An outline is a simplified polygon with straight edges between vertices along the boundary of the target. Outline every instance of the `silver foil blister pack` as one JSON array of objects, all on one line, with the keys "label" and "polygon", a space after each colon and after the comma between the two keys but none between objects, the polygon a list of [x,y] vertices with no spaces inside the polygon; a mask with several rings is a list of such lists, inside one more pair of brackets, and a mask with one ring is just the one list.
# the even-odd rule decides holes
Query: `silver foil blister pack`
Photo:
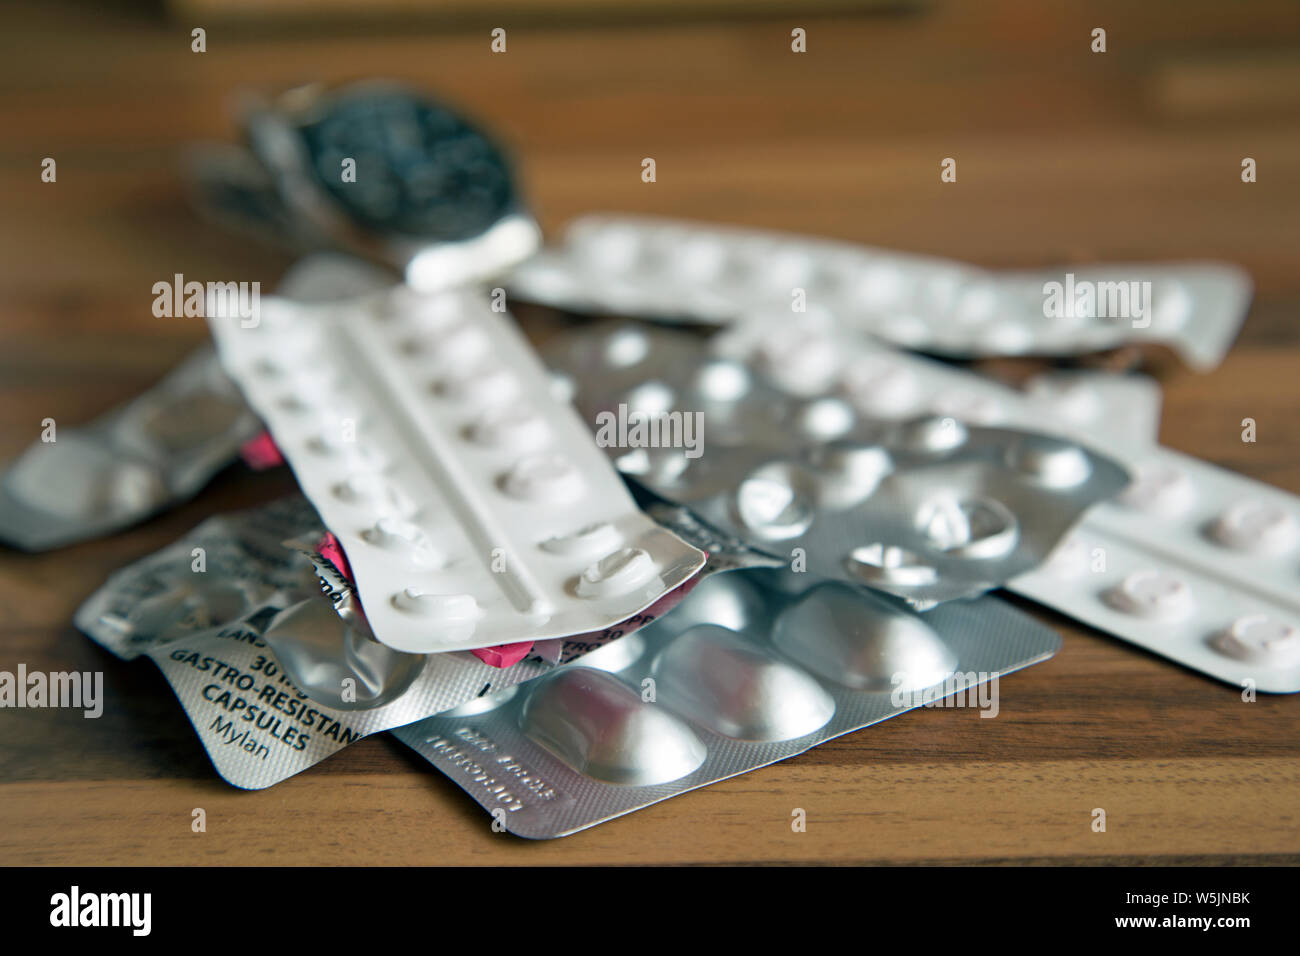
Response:
[{"label": "silver foil blister pack", "polygon": [[1059,635],[993,597],[951,602],[921,616],[888,598],[830,582],[815,583],[798,596],[781,595],[764,580],[765,570],[747,570],[715,575],[701,582],[674,611],[646,627],[546,676],[395,731],[396,735],[451,778],[511,832],[531,839],[563,836],[682,793],[797,755],[823,742],[918,707],[953,698],[993,714],[1000,676],[1050,657],[1060,647]]},{"label": "silver foil blister pack", "polygon": [[[1114,494],[1128,482],[1124,468],[1073,439],[1015,428],[969,424],[952,414],[911,413],[895,417],[881,404],[889,396],[866,364],[836,369],[834,352],[819,353],[815,340],[793,326],[758,353],[713,349],[696,336],[645,325],[605,324],[562,336],[545,350],[550,365],[577,383],[576,402],[621,471],[665,499],[687,506],[707,522],[816,576],[888,591],[920,607],[985,591],[1039,564],[1089,506]],[[694,431],[694,445],[677,439]]]},{"label": "silver foil blister pack", "polygon": [[50,440],[37,440],[0,475],[0,539],[32,552],[49,549],[120,530],[198,492],[215,473],[236,459],[239,447],[262,429],[208,346],[198,350],[147,392],[82,426],[56,424]]},{"label": "silver foil blister pack", "polygon": [[1248,308],[1252,285],[1241,269],[1223,263],[1123,264],[1072,266],[1023,272],[994,272],[947,260],[822,239],[684,221],[623,215],[586,215],[570,223],[559,246],[546,249],[514,269],[507,286],[519,298],[575,311],[718,324],[745,321],[756,314],[789,312],[796,296],[808,307],[831,311],[839,322],[900,346],[956,357],[991,355],[1070,355],[1141,342],[1167,343],[1191,366],[1205,370],[1218,364],[1229,349]]}]

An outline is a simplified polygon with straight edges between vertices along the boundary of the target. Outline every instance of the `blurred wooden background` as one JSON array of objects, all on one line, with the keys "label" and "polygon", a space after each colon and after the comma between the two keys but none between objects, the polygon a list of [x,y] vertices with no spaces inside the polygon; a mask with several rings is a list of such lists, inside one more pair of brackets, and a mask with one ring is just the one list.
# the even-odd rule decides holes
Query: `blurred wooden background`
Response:
[{"label": "blurred wooden background", "polygon": [[[291,259],[200,223],[187,206],[177,153],[188,142],[233,137],[228,107],[237,89],[375,76],[397,77],[434,90],[496,129],[517,153],[529,199],[548,230],[587,210],[654,212],[827,235],[1009,268],[1071,261],[1224,258],[1251,270],[1257,298],[1238,344],[1221,369],[1200,376],[1153,355],[1166,389],[1163,442],[1300,494],[1300,261],[1300,6],[1290,0],[1254,3],[986,0],[929,4],[923,13],[822,16],[800,12],[689,17],[678,4],[648,4],[636,22],[574,7],[556,24],[535,8],[504,18],[509,52],[493,55],[483,19],[406,27],[400,19],[317,31],[314,19],[264,30],[180,5],[170,17],[126,4],[9,3],[0,54],[0,459],[14,455],[38,435],[41,418],[79,422],[147,387],[206,335],[199,320],[153,318],[151,284],[170,275],[275,282]],[[0,863],[211,863],[1300,861],[1300,700],[1270,696],[1245,704],[1235,691],[1048,614],[1067,639],[1057,659],[1006,679],[998,720],[959,710],[913,712],[764,770],[678,798],[571,838],[538,845],[489,831],[489,818],[456,787],[387,736],[367,740],[272,790],[243,794],[219,781],[163,679],[148,662],[121,664],[71,627],[73,609],[113,570],[166,544],[210,514],[256,503],[291,489],[288,476],[231,470],[191,504],[124,535],[37,557],[0,551],[0,669],[104,670],[107,709],[97,722],[63,711],[0,711]],[[958,183],[940,184],[939,161],[957,158]],[[1241,418],[1257,419],[1258,443],[1239,442]],[[207,809],[208,833],[190,833],[191,808]],[[190,53],[191,27],[207,29],[207,53]],[[807,809],[808,833],[790,833],[790,810]],[[1108,810],[1108,833],[1091,833],[1090,810]],[[807,29],[807,54],[790,52],[792,27]],[[58,160],[58,183],[40,182],[42,158]],[[1090,31],[1107,29],[1108,52],[1090,53]],[[655,157],[659,181],[641,183],[640,160]],[[1258,161],[1258,183],[1239,180],[1245,156]]]}]

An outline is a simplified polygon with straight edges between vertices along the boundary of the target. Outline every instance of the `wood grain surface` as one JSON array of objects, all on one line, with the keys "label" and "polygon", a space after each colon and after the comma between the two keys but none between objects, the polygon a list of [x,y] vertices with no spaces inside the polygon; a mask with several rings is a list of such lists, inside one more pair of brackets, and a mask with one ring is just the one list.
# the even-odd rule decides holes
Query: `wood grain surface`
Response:
[{"label": "wood grain surface", "polygon": [[[1092,260],[1223,259],[1246,266],[1258,287],[1241,339],[1220,369],[1196,375],[1164,353],[1146,356],[1165,386],[1163,443],[1300,494],[1300,260],[1300,7],[1293,2],[980,2],[936,2],[926,14],[546,26],[533,21],[509,32],[508,54],[492,55],[487,31],[209,32],[207,53],[190,53],[190,23],[60,4],[9,5],[0,51],[0,457],[9,458],[38,436],[41,418],[80,422],[147,387],[206,335],[200,320],[153,318],[151,284],[171,276],[275,282],[291,258],[203,224],[189,209],[178,157],[187,142],[234,137],[228,108],[237,89],[377,75],[406,79],[441,93],[496,129],[516,151],[528,196],[546,229],[595,209],[650,212],[814,233],[1013,268]],[[167,544],[206,517],[291,491],[291,477],[230,468],[193,502],[124,534],[39,556],[0,551],[0,669],[103,670],[107,707],[98,721],[60,710],[0,710],[0,863],[535,863],[1300,862],[1300,698],[1265,696],[1245,704],[1237,691],[1044,611],[1066,640],[1056,659],[1006,678],[997,720],[956,709],[912,712],[766,769],[703,789],[563,840],[535,844],[489,830],[489,818],[460,790],[387,735],[368,739],[269,791],[239,792],[218,779],[166,683],[150,662],[120,663],[72,628],[74,608],[115,569]],[[958,183],[939,183],[941,158],[957,158]],[[808,53],[790,53],[791,27],[808,30]],[[1108,53],[1090,53],[1089,32],[1108,29]],[[1107,808],[1108,832],[1091,832],[1091,808]],[[41,183],[40,161],[57,158],[58,182]],[[658,182],[641,183],[640,160],[656,158]],[[1259,182],[1242,184],[1239,164],[1256,158]],[[808,811],[807,833],[790,832],[793,807]],[[1257,443],[1239,440],[1244,417],[1258,421]],[[194,807],[208,811],[207,833],[190,832]]]}]

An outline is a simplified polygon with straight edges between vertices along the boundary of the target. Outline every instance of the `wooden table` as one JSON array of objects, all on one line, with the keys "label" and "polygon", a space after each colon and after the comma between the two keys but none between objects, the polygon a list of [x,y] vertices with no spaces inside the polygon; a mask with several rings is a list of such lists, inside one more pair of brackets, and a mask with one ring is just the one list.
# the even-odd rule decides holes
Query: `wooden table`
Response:
[{"label": "wooden table", "polygon": [[[1162,359],[1165,444],[1300,493],[1300,340],[1296,226],[1300,205],[1300,14],[1294,3],[1053,4],[984,0],[913,16],[509,27],[508,54],[491,54],[488,33],[320,35],[209,31],[206,54],[190,53],[190,23],[165,24],[34,3],[0,39],[0,206],[0,456],[12,456],[38,435],[42,417],[76,423],[146,388],[206,335],[200,320],[153,318],[151,284],[170,277],[275,281],[290,259],[204,225],[188,210],[176,150],[192,140],[234,136],[226,107],[235,88],[372,75],[396,76],[435,89],[497,129],[517,151],[528,195],[548,230],[592,209],[649,212],[808,232],[1007,267],[1049,266],[1064,261],[1224,258],[1251,270],[1258,295],[1238,344],[1220,369],[1201,375]],[[61,710],[0,711],[0,863],[196,863],[1235,862],[1300,860],[1300,700],[1266,696],[1245,704],[1237,691],[1043,611],[1066,638],[1056,659],[1005,679],[998,720],[963,709],[913,712],[764,770],[700,790],[564,840],[536,844],[490,831],[489,818],[456,787],[387,735],[368,739],[272,790],[241,793],[218,779],[164,680],[149,662],[119,663],[71,627],[72,611],[111,571],[168,543],[209,515],[257,503],[292,489],[288,476],[231,469],[192,503],[122,535],[39,556],[0,551],[0,669],[104,670],[107,703],[99,721]],[[958,159],[958,183],[940,184],[942,158]],[[808,30],[808,53],[790,52],[792,26]],[[1090,53],[1090,30],[1107,28],[1108,52]],[[40,160],[57,158],[57,183],[40,182]],[[1241,183],[1241,159],[1258,161],[1258,183]],[[1258,443],[1239,440],[1244,417],[1258,421]],[[1092,808],[1108,810],[1107,833],[1091,832]],[[807,833],[791,832],[791,808],[807,810]],[[194,807],[207,810],[207,833],[190,832]],[[657,183],[640,181],[645,156],[657,159]]]}]

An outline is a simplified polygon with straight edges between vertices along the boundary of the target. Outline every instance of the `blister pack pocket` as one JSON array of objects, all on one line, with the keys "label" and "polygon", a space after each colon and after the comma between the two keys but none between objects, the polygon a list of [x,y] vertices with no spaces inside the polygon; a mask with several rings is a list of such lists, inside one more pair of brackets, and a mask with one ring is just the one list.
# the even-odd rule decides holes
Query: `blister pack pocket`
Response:
[{"label": "blister pack pocket", "polygon": [[211,318],[224,364],[264,420],[307,495],[346,550],[374,636],[395,649],[420,654],[595,632],[636,614],[699,570],[705,556],[644,516],[571,407],[555,399],[548,375],[507,315],[492,310],[486,295],[473,289],[422,297],[404,288],[335,308],[266,300],[258,326],[245,328],[238,318]]},{"label": "blister pack pocket", "polygon": [[447,775],[515,835],[532,838],[560,837],[699,787],[799,754],[821,743],[912,709],[957,697],[966,706],[996,707],[999,677],[1052,656],[1061,644],[1057,634],[995,598],[951,602],[921,616],[886,598],[832,583],[817,584],[795,598],[777,594],[762,578],[768,572],[751,570],[715,575],[700,583],[676,610],[638,632],[532,682],[395,731],[396,735]]},{"label": "blister pack pocket", "polygon": [[1211,368],[1221,362],[1245,317],[1252,288],[1242,270],[1222,263],[1112,264],[1000,273],[937,258],[896,252],[829,240],[698,223],[622,215],[586,215],[570,223],[559,248],[549,248],[514,269],[507,286],[518,297],[576,311],[724,324],[771,312],[788,314],[797,295],[810,307],[832,312],[840,323],[901,346],[956,357],[1033,354],[1070,355],[1144,341],[1170,344],[1193,368]]}]

